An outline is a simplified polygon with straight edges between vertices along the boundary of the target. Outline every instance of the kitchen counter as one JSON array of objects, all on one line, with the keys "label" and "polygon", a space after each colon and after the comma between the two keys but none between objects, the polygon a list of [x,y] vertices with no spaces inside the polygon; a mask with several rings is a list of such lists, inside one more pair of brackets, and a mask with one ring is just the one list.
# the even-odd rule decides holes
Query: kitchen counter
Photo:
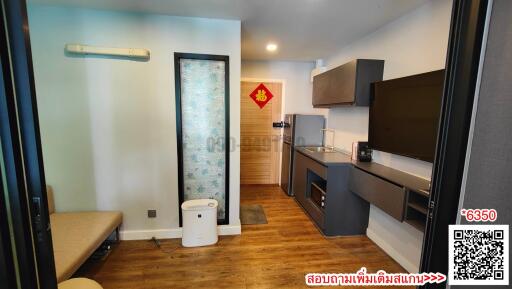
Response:
[{"label": "kitchen counter", "polygon": [[348,187],[350,173],[353,168],[351,159],[349,155],[339,151],[331,152],[311,152],[302,147],[297,147],[294,154],[293,187],[294,195],[297,201],[304,209],[321,231],[328,236],[344,236],[365,234],[368,223],[369,213],[369,203],[350,191]]},{"label": "kitchen counter", "polygon": [[351,156],[343,152],[338,151],[330,152],[312,152],[308,150],[304,147],[296,147],[295,150],[312,159],[320,163],[325,166],[351,165],[352,163]]},{"label": "kitchen counter", "polygon": [[368,223],[369,205],[370,203],[379,208],[400,222],[407,222],[419,230],[424,230],[427,217],[429,198],[429,181],[389,167],[373,162],[360,162],[356,160],[351,160],[351,156],[343,151],[325,152],[310,151],[303,147],[295,147],[293,186],[296,199],[325,235],[331,236],[364,234]]},{"label": "kitchen counter", "polygon": [[424,192],[428,196],[428,190],[430,185],[429,181],[389,167],[373,162],[360,162],[356,160],[351,160],[351,155],[340,151],[330,152],[313,152],[309,151],[304,147],[296,147],[295,150],[316,161],[325,166],[336,166],[349,164],[374,175],[380,176],[391,182],[400,186],[408,187],[408,188]]}]

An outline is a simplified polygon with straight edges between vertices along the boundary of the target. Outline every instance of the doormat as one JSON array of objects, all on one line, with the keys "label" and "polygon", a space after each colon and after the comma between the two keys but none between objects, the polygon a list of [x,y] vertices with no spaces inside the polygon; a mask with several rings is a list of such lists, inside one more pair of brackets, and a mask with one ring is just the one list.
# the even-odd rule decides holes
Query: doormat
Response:
[{"label": "doormat", "polygon": [[242,225],[265,224],[268,224],[267,219],[264,211],[262,206],[260,205],[241,205],[241,210],[240,214],[241,222]]}]

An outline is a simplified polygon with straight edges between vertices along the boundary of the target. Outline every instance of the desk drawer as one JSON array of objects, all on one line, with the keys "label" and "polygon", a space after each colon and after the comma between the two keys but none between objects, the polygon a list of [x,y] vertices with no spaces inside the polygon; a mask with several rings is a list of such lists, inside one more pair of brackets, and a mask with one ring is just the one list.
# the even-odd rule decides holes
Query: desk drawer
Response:
[{"label": "desk drawer", "polygon": [[399,186],[354,167],[352,167],[349,180],[349,189],[354,193],[358,195],[365,200],[381,209],[399,221],[403,221],[406,195],[404,188]]}]

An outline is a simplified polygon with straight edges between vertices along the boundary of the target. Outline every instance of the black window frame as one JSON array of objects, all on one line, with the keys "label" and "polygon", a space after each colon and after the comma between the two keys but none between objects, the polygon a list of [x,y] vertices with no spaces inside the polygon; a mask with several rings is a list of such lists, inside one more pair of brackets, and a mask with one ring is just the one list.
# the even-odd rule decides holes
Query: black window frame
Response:
[{"label": "black window frame", "polygon": [[225,177],[225,218],[217,221],[219,225],[224,225],[229,224],[229,202],[230,198],[229,194],[230,190],[230,136],[230,83],[229,56],[223,55],[203,54],[174,52],[175,88],[176,122],[177,140],[178,162],[178,183],[179,209],[179,224],[181,228],[183,222],[181,206],[184,200],[183,153],[182,122],[181,99],[181,67],[180,63],[181,59],[191,59],[202,60],[221,61],[225,62],[225,133],[224,147],[225,153],[225,168],[226,172]]}]

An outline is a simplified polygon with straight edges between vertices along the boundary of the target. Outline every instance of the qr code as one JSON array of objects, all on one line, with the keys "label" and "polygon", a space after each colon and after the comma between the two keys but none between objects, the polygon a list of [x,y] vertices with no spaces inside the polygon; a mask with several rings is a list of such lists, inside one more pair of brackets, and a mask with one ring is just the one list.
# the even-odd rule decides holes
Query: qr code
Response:
[{"label": "qr code", "polygon": [[509,225],[449,225],[449,264],[448,281],[450,285],[509,285]]}]

